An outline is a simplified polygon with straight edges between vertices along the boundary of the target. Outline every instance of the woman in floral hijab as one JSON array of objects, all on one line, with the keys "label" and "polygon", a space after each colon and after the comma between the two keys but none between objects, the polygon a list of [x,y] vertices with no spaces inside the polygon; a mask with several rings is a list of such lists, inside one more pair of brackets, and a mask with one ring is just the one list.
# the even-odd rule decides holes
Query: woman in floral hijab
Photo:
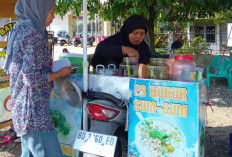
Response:
[{"label": "woman in floral hijab", "polygon": [[20,19],[13,28],[7,47],[7,57],[4,68],[6,72],[10,74],[10,82],[12,111],[12,119],[14,128],[17,134],[21,139],[22,154],[21,157],[62,157],[63,155],[59,144],[54,125],[51,118],[49,100],[50,100],[51,84],[52,81],[57,78],[66,76],[72,72],[72,67],[66,67],[55,73],[51,72],[50,65],[50,54],[48,49],[47,32],[45,27],[49,26],[54,18],[55,4],[55,0],[18,0],[15,7],[15,15]]}]

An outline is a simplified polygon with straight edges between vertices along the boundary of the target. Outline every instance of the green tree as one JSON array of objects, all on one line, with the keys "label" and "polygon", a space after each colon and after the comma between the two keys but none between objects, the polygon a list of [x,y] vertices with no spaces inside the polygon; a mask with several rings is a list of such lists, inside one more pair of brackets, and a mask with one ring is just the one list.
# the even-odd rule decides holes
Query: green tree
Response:
[{"label": "green tree", "polygon": [[[115,20],[119,18],[125,20],[129,16],[133,14],[137,14],[142,15],[148,20],[148,27],[147,40],[149,43],[151,50],[154,50],[154,26],[161,21],[170,21],[168,22],[175,21],[192,21],[196,19],[203,19],[213,17],[218,13],[224,10],[232,8],[232,0],[109,0],[102,4],[97,0],[88,0],[88,10],[90,13],[91,17],[94,17],[94,14],[98,13],[102,19],[107,20]],[[57,12],[61,15],[66,14],[69,9],[78,16],[80,12],[82,5],[82,0],[57,0]]]},{"label": "green tree", "polygon": [[215,18],[212,20],[216,23],[225,23],[229,22],[227,23],[232,23],[232,6],[230,9],[226,9],[217,13],[215,13]]},{"label": "green tree", "polygon": [[209,53],[207,52],[209,45],[209,43],[206,43],[205,39],[202,38],[202,36],[197,36],[199,37],[196,37],[190,40],[190,45],[188,42],[184,42],[184,44],[181,49],[177,50],[178,51],[176,53],[180,54],[184,54],[199,55],[203,53]]}]

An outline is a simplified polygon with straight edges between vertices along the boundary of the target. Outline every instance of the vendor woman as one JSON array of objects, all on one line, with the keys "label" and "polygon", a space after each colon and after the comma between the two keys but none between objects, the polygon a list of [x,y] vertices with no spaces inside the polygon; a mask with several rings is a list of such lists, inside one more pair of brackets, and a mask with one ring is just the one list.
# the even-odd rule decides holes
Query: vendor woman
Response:
[{"label": "vendor woman", "polygon": [[139,65],[138,72],[139,78],[145,78],[146,74],[146,67],[145,65],[149,63],[149,58],[151,57],[151,53],[149,48],[147,44],[144,40],[145,35],[147,31],[147,28],[146,19],[141,16],[137,15],[132,15],[125,21],[121,29],[120,28],[120,32],[105,39],[104,41],[100,42],[96,48],[94,55],[92,59],[91,64],[95,69],[96,65],[101,64],[105,66],[106,68],[110,64],[115,64],[119,69],[119,64],[123,61],[123,57],[136,57],[138,60]]}]

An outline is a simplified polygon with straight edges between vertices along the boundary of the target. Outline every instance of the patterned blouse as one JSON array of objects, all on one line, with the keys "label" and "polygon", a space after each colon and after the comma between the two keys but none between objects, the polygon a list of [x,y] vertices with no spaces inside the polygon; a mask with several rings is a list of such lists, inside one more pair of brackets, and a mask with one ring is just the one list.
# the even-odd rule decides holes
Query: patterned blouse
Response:
[{"label": "patterned blouse", "polygon": [[48,83],[49,78],[50,66],[50,61],[49,63],[50,56],[46,39],[42,36],[42,32],[37,31],[31,26],[27,26],[25,27],[21,27],[19,31],[14,40],[13,47],[12,62],[10,66],[10,85],[11,91],[12,111],[12,117],[13,125],[18,137],[26,134],[30,130],[38,132],[43,132],[50,131],[55,129],[52,120],[50,113],[50,107],[49,102],[51,89],[52,87],[51,83]]}]

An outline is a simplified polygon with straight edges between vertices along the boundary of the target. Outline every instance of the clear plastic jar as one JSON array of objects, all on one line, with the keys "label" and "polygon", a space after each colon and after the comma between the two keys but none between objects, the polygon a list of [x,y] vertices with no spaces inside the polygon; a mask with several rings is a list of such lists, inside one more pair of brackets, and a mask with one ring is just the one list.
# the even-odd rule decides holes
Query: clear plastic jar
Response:
[{"label": "clear plastic jar", "polygon": [[194,58],[189,55],[179,55],[174,57],[175,60],[172,65],[172,80],[177,81],[192,82],[196,82],[196,65],[193,60],[193,59]]},{"label": "clear plastic jar", "polygon": [[138,59],[135,57],[124,57],[123,60],[122,64],[125,64],[125,66],[128,60],[129,65],[137,65],[138,63]]},{"label": "clear plastic jar", "polygon": [[125,77],[138,77],[138,62],[137,58],[133,57],[125,57],[124,56],[123,61],[119,66],[119,75]]},{"label": "clear plastic jar", "polygon": [[149,64],[145,67],[147,67],[147,72],[148,76],[147,77],[152,79],[156,79],[167,80],[169,79],[168,70],[168,65],[166,64],[167,60],[168,59],[160,58],[150,58],[150,64]]},{"label": "clear plastic jar", "polygon": [[120,74],[118,75],[125,77],[133,77],[137,78],[138,76],[138,65],[126,65],[120,64],[119,71]]}]

